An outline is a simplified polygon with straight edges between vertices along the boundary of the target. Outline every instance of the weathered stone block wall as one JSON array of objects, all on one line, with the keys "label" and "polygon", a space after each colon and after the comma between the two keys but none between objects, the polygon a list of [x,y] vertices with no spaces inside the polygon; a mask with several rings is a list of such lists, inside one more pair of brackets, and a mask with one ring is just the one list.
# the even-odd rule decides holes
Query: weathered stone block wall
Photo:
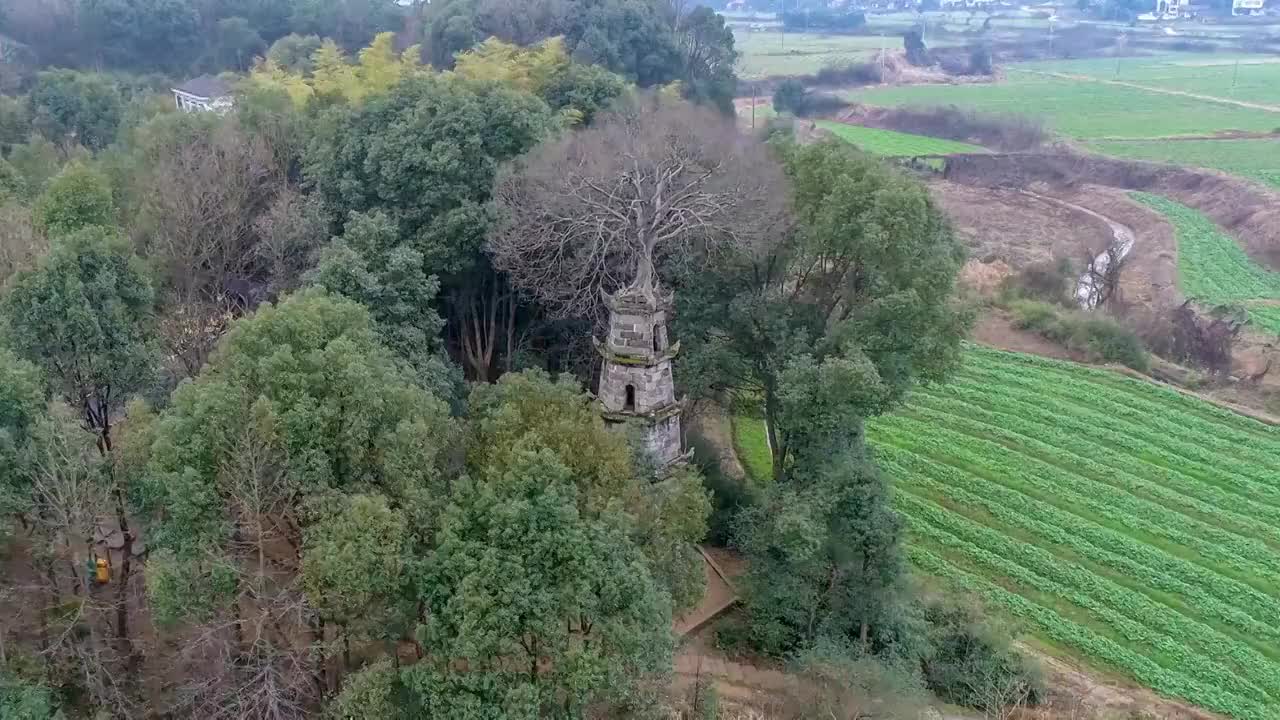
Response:
[{"label": "weathered stone block wall", "polygon": [[[665,360],[652,367],[632,366],[611,362],[606,362],[601,376],[599,398],[606,409],[612,412],[632,412],[644,414],[671,404],[675,400],[671,361]],[[626,408],[626,386],[632,386],[635,390],[635,409]]]},{"label": "weathered stone block wall", "polygon": [[608,348],[617,353],[635,356],[642,355],[653,355],[655,350],[654,341],[655,331],[658,338],[658,350],[664,350],[667,346],[665,312],[659,311],[651,315],[615,313],[611,318],[609,335],[607,341]]},{"label": "weathered stone block wall", "polygon": [[647,439],[648,449],[658,461],[664,464],[672,462],[681,455],[682,449],[680,426],[680,416],[677,414],[659,421],[651,430]]}]

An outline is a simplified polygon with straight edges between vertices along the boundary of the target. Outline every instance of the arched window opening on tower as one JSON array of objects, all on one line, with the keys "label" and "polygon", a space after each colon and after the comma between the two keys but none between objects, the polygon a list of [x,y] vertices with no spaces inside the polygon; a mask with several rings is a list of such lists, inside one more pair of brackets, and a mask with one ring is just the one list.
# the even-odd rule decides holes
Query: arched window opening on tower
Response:
[{"label": "arched window opening on tower", "polygon": [[634,385],[627,385],[625,388],[625,400],[624,411],[633,412],[635,411],[636,394]]},{"label": "arched window opening on tower", "polygon": [[652,340],[654,353],[657,353],[661,351],[659,332],[659,326],[655,324],[652,329]]}]

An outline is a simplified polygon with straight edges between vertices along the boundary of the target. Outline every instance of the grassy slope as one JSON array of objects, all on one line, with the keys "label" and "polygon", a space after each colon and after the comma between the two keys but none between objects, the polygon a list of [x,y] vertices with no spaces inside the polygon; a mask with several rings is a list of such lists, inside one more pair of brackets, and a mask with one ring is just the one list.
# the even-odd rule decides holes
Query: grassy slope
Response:
[{"label": "grassy slope", "polygon": [[[867,431],[881,465],[894,480],[897,506],[910,523],[909,554],[918,569],[974,591],[1026,622],[1038,639],[1066,652],[1129,675],[1161,692],[1243,719],[1273,718],[1280,714],[1280,630],[1271,621],[1280,609],[1280,431],[1167,389],[1105,371],[1023,355],[973,347],[960,374],[948,384],[916,391],[901,412],[872,422]],[[736,428],[751,422],[739,417]]]},{"label": "grassy slope", "polygon": [[1275,307],[1254,308],[1258,301],[1280,301],[1280,273],[1271,271],[1252,261],[1232,238],[1220,230],[1213,222],[1197,211],[1162,197],[1143,193],[1132,193],[1133,197],[1163,214],[1175,226],[1178,245],[1178,280],[1180,288],[1185,295],[1211,305],[1243,305],[1249,309],[1251,320],[1273,332],[1280,333],[1280,314]]},{"label": "grassy slope", "polygon": [[838,137],[872,154],[890,156],[936,155],[960,153],[974,153],[986,151],[981,147],[961,142],[874,128],[854,126],[832,121],[817,121],[819,126],[832,132]]},{"label": "grassy slope", "polygon": [[751,479],[759,486],[771,480],[773,474],[772,454],[769,446],[764,422],[758,418],[744,415],[735,415],[732,420],[734,448],[740,461]]}]

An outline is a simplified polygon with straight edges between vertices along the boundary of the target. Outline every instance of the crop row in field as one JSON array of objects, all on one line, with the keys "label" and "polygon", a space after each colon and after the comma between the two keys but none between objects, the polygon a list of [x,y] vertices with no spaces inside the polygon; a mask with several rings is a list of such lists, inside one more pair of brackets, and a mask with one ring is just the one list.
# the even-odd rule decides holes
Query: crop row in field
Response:
[{"label": "crop row in field", "polygon": [[1280,138],[1252,138],[1244,139],[1158,141],[1096,141],[1088,144],[1091,148],[1101,153],[1121,157],[1195,167],[1215,169],[1280,187]]},{"label": "crop row in field", "polygon": [[817,121],[818,126],[831,132],[839,138],[854,145],[871,154],[893,157],[906,157],[924,155],[937,155],[986,152],[981,147],[961,142],[882,129],[851,125],[833,121]]},{"label": "crop row in field", "polygon": [[1259,326],[1280,334],[1280,315],[1273,306],[1261,306],[1256,303],[1280,300],[1280,274],[1263,267],[1249,258],[1234,239],[1222,232],[1213,222],[1197,211],[1163,197],[1142,193],[1132,193],[1136,199],[1161,213],[1174,225],[1178,247],[1178,285],[1186,296],[1210,305],[1243,305],[1248,312],[1250,320]]},{"label": "crop row in field", "polygon": [[1240,719],[1280,716],[1280,631],[1273,623],[1280,610],[1280,430],[1163,388],[1108,372],[1030,356],[972,348],[959,375],[946,384],[917,390],[902,411],[870,423],[868,433],[879,462],[895,483],[897,507],[909,521],[911,558],[919,569],[971,589],[1028,622],[1034,632],[1070,652],[1127,673],[1158,690]]}]

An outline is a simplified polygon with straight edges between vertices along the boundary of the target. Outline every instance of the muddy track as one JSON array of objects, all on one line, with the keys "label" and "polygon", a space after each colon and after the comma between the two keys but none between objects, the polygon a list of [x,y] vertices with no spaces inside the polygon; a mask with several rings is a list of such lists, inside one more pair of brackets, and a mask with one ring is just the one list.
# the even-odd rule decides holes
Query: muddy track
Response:
[{"label": "muddy track", "polygon": [[[1112,236],[1110,248],[1104,250],[1095,257],[1094,264],[1099,273],[1105,272],[1113,249],[1118,250],[1118,259],[1122,260],[1133,250],[1136,240],[1136,234],[1132,228],[1089,208],[1057,198],[1046,196],[1027,190],[1020,190],[1021,193],[1047,203],[1059,205],[1094,218],[1106,224],[1110,229]],[[1095,294],[1096,279],[1091,273],[1085,272],[1078,280],[1075,296],[1082,306],[1093,308],[1097,305]]]}]

